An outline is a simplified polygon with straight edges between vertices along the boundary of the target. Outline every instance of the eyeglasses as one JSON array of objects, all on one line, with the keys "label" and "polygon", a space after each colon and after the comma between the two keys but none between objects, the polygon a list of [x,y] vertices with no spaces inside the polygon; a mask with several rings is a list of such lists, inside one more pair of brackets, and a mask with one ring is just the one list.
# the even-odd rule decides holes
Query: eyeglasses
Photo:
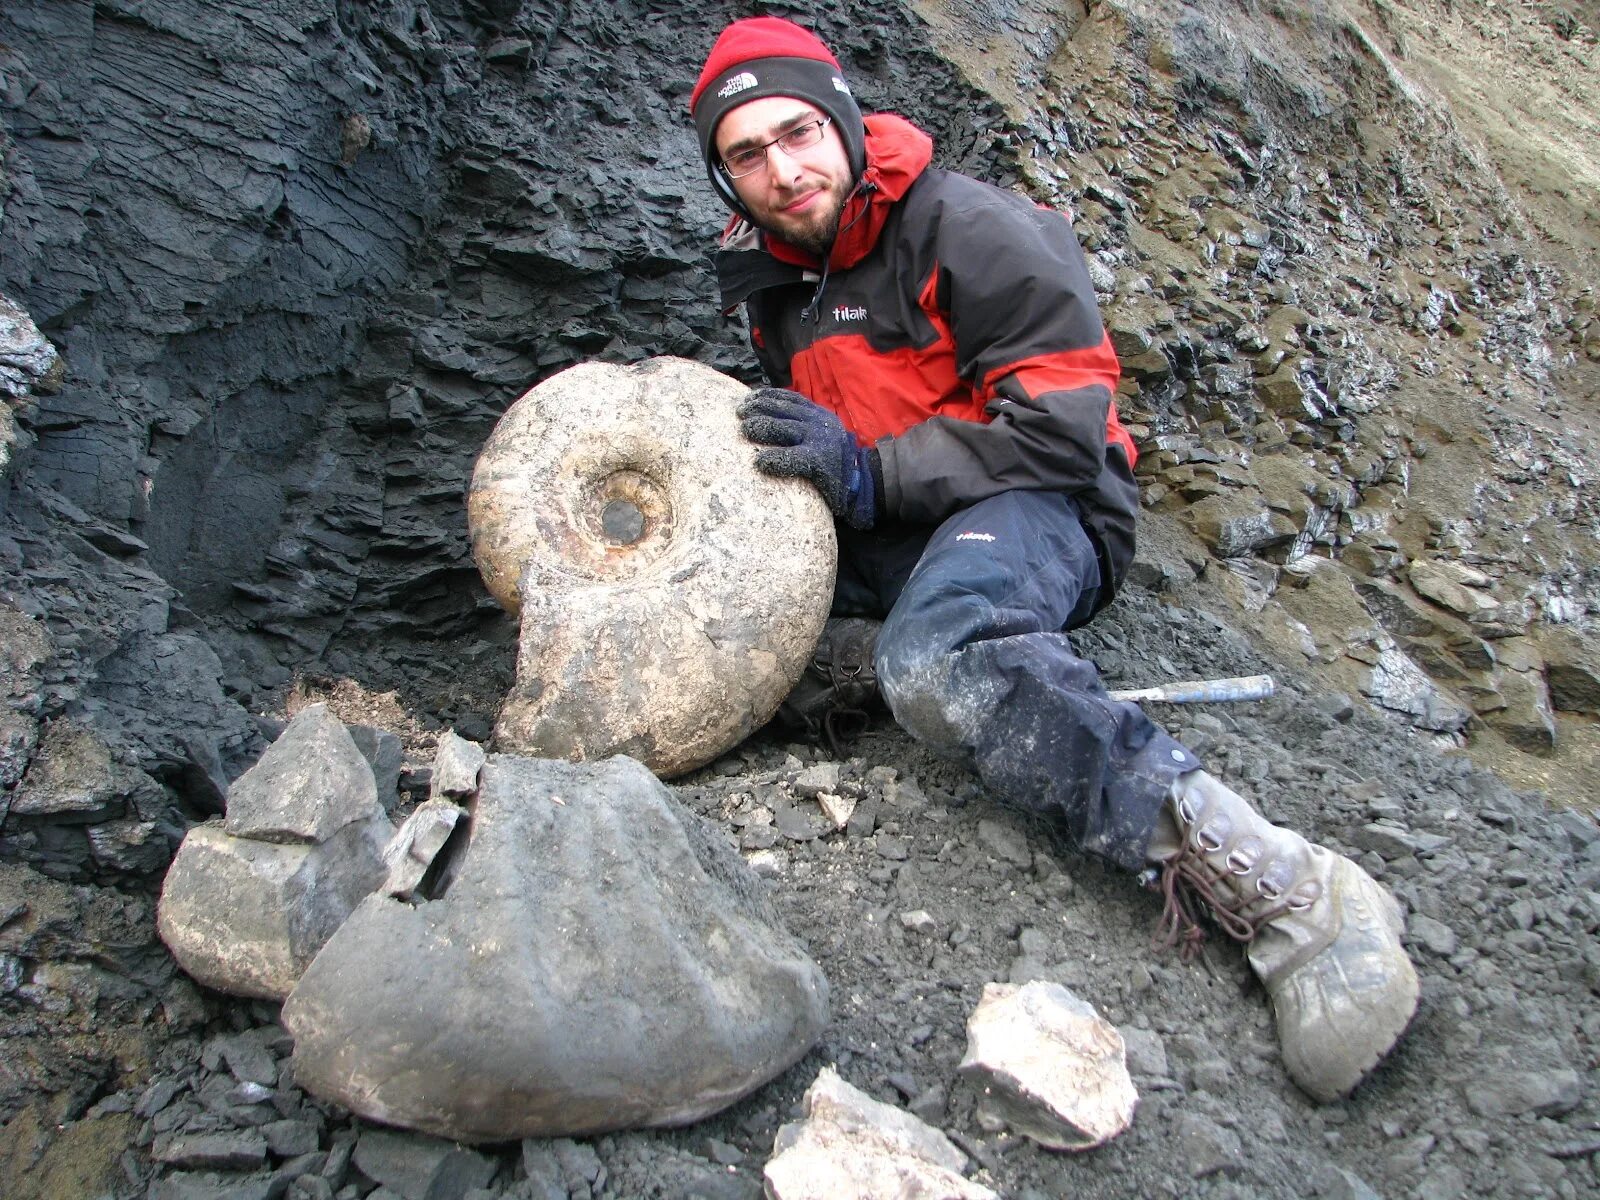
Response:
[{"label": "eyeglasses", "polygon": [[773,140],[758,146],[740,151],[722,160],[720,167],[731,180],[744,177],[764,168],[768,159],[767,151],[774,146],[790,156],[816,145],[821,141],[824,128],[831,123],[831,118],[822,118],[793,128]]}]

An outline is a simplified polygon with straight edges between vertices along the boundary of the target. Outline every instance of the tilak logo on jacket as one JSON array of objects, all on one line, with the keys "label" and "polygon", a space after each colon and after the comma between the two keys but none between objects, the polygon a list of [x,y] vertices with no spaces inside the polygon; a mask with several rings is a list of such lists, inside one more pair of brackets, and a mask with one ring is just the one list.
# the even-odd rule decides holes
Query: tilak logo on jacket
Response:
[{"label": "tilak logo on jacket", "polygon": [[867,316],[867,310],[865,306],[856,307],[840,305],[831,310],[835,321],[856,321],[865,320]]},{"label": "tilak logo on jacket", "polygon": [[753,73],[745,71],[729,79],[716,93],[718,97],[725,99],[741,92],[757,86],[758,80]]}]

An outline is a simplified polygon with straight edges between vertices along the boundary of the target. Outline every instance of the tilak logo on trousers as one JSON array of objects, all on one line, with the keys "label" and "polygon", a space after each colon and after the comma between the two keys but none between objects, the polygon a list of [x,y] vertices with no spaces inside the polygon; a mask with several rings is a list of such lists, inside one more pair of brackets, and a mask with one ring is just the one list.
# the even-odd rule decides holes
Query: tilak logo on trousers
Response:
[{"label": "tilak logo on trousers", "polygon": [[754,87],[758,85],[758,80],[753,73],[745,71],[729,79],[716,93],[719,98],[727,98]]},{"label": "tilak logo on trousers", "polygon": [[964,541],[969,540],[973,541],[994,542],[997,538],[992,534],[970,531],[958,534],[955,540],[960,541]]}]

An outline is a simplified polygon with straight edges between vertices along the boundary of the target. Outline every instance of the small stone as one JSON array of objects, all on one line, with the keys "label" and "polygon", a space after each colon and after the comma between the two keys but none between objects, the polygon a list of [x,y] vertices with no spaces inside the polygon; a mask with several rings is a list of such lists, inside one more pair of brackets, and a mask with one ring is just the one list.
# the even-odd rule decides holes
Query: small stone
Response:
[{"label": "small stone", "polygon": [[1175,1152],[1179,1160],[1187,1164],[1191,1175],[1196,1179],[1218,1174],[1237,1174],[1243,1166],[1243,1147],[1238,1135],[1197,1113],[1187,1112],[1180,1116],[1177,1123]]},{"label": "small stone", "polygon": [[291,1180],[285,1194],[288,1200],[334,1200],[335,1194],[333,1186],[323,1177],[312,1175],[301,1175]]},{"label": "small stone", "polygon": [[1473,587],[1464,586],[1450,569],[1452,564],[1417,558],[1408,566],[1407,578],[1412,587],[1421,595],[1442,607],[1467,617],[1497,607],[1496,600]]},{"label": "small stone", "polygon": [[789,857],[785,852],[768,849],[759,849],[745,856],[745,861],[754,873],[761,877],[770,879],[782,876],[788,869]]},{"label": "small stone", "polygon": [[998,858],[1022,869],[1031,868],[1033,856],[1024,833],[1011,823],[999,820],[984,818],[978,822],[978,838],[981,844]]},{"label": "small stone", "polygon": [[839,790],[841,774],[840,764],[836,762],[822,762],[810,765],[801,771],[793,780],[792,787],[796,795],[810,799],[818,799],[823,792],[835,793]]},{"label": "small stone", "polygon": [[892,835],[880,834],[877,839],[877,852],[881,858],[891,861],[905,861],[909,855],[909,844],[906,838]]},{"label": "small stone", "polygon": [[12,816],[44,817],[77,822],[101,821],[121,810],[117,773],[110,750],[98,736],[70,721],[62,720],[46,725],[19,784],[10,798],[9,811]]},{"label": "small stone", "polygon": [[268,1087],[274,1086],[278,1081],[278,1064],[260,1036],[241,1034],[215,1038],[208,1045],[227,1066],[230,1073],[240,1083],[253,1083]]},{"label": "small stone", "polygon": [[450,1141],[416,1134],[380,1129],[363,1129],[355,1146],[353,1161],[364,1175],[389,1189],[404,1200],[428,1200],[433,1196],[458,1195],[469,1188],[485,1186],[496,1172],[496,1162]]},{"label": "small stone", "polygon": [[392,811],[398,800],[400,780],[404,765],[404,748],[400,738],[391,732],[366,725],[350,725],[346,728],[358,750],[367,761],[373,773],[378,800],[387,813]]},{"label": "small stone", "polygon": [[925,910],[915,910],[900,914],[900,923],[906,929],[915,933],[931,936],[937,932],[937,924],[933,917]]},{"label": "small stone", "polygon": [[930,804],[925,794],[914,779],[908,778],[884,784],[884,802],[904,813],[916,814],[924,811]]},{"label": "small stone", "polygon": [[174,1167],[207,1170],[247,1170],[261,1166],[266,1162],[267,1142],[255,1130],[192,1134],[175,1133],[158,1135],[152,1144],[151,1155],[154,1160]]},{"label": "small stone", "polygon": [[708,1138],[706,1144],[707,1157],[712,1161],[724,1166],[731,1166],[736,1165],[744,1161],[745,1155],[739,1148],[729,1143],[713,1138]]},{"label": "small stone", "polygon": [[1505,1070],[1484,1072],[1465,1087],[1465,1097],[1469,1108],[1479,1116],[1515,1116],[1530,1112],[1545,1116],[1556,1115],[1572,1110],[1583,1098],[1583,1080],[1575,1070],[1563,1067],[1545,1070]]},{"label": "small stone", "polygon": [[1127,1070],[1125,1046],[1119,1033],[1090,1005],[1057,983],[1033,982],[1022,985],[986,983],[983,998],[967,1021],[968,1047],[959,1069],[983,1091],[985,1103],[999,1112],[1010,1127],[1051,1149],[1081,1150],[1103,1145],[1131,1124],[1138,1096]]},{"label": "small stone", "polygon": [[848,820],[846,830],[847,836],[853,839],[861,839],[872,835],[876,828],[880,802],[877,797],[869,795],[860,799]]},{"label": "small stone", "polygon": [[1374,851],[1388,861],[1406,857],[1415,853],[1417,846],[1415,839],[1405,830],[1391,825],[1379,823],[1369,823],[1350,835],[1350,842],[1359,849]]},{"label": "small stone", "polygon": [[387,895],[402,899],[410,899],[422,883],[466,811],[450,800],[430,799],[417,807],[399,829],[383,852],[383,861],[388,870],[388,876],[380,890]]},{"label": "small stone", "polygon": [[322,703],[302,708],[264,755],[229,788],[224,830],[234,837],[274,843],[322,843],[350,824],[384,814],[378,803],[374,773],[342,724]]},{"label": "small stone", "polygon": [[841,1197],[939,1197],[943,1200],[999,1200],[995,1193],[962,1177],[967,1158],[946,1136],[909,1113],[875,1100],[843,1081],[832,1067],[825,1068],[807,1091],[803,1103],[804,1121],[782,1126],[774,1143],[774,1154],[763,1171],[770,1200],[837,1200]]},{"label": "small stone", "polygon": [[440,739],[436,751],[430,787],[430,799],[461,800],[477,792],[480,771],[486,760],[486,754],[482,746],[459,736],[452,730],[447,730]]},{"label": "small stone", "polygon": [[1162,1079],[1169,1078],[1169,1066],[1165,1045],[1160,1035],[1152,1030],[1123,1026],[1118,1029],[1123,1039],[1130,1073],[1135,1077]]},{"label": "small stone", "polygon": [[1458,937],[1450,927],[1435,919],[1422,914],[1414,914],[1409,921],[1409,931],[1413,940],[1438,957],[1447,958],[1454,954],[1458,947]]},{"label": "small stone", "polygon": [[1343,1168],[1329,1165],[1318,1176],[1318,1195],[1324,1200],[1382,1200],[1379,1194],[1357,1175]]},{"label": "small stone", "polygon": [[287,1119],[268,1123],[260,1128],[260,1132],[265,1139],[269,1150],[275,1155],[286,1159],[318,1150],[319,1138],[317,1127],[309,1121]]},{"label": "small stone", "polygon": [[524,67],[529,66],[533,51],[533,43],[528,38],[496,38],[483,51],[485,61],[495,66]]},{"label": "small stone", "polygon": [[791,841],[804,842],[815,840],[825,830],[819,814],[787,803],[781,803],[774,809],[774,827],[781,836]]},{"label": "small stone", "polygon": [[847,797],[824,791],[818,793],[816,799],[824,814],[838,831],[847,828],[857,805],[857,800],[853,797]]},{"label": "small stone", "polygon": [[166,1079],[154,1082],[141,1095],[134,1108],[135,1115],[144,1119],[148,1119],[165,1109],[185,1086],[176,1080]]}]

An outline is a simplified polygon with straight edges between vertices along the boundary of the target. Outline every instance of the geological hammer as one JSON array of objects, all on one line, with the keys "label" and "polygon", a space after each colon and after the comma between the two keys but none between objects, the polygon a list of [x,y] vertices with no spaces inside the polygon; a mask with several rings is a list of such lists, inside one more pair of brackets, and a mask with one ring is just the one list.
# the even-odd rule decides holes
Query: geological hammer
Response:
[{"label": "geological hammer", "polygon": [[1137,689],[1114,690],[1109,693],[1112,699],[1119,701],[1154,701],[1170,703],[1199,703],[1266,699],[1275,693],[1275,682],[1269,674],[1218,679],[1178,682]]}]

